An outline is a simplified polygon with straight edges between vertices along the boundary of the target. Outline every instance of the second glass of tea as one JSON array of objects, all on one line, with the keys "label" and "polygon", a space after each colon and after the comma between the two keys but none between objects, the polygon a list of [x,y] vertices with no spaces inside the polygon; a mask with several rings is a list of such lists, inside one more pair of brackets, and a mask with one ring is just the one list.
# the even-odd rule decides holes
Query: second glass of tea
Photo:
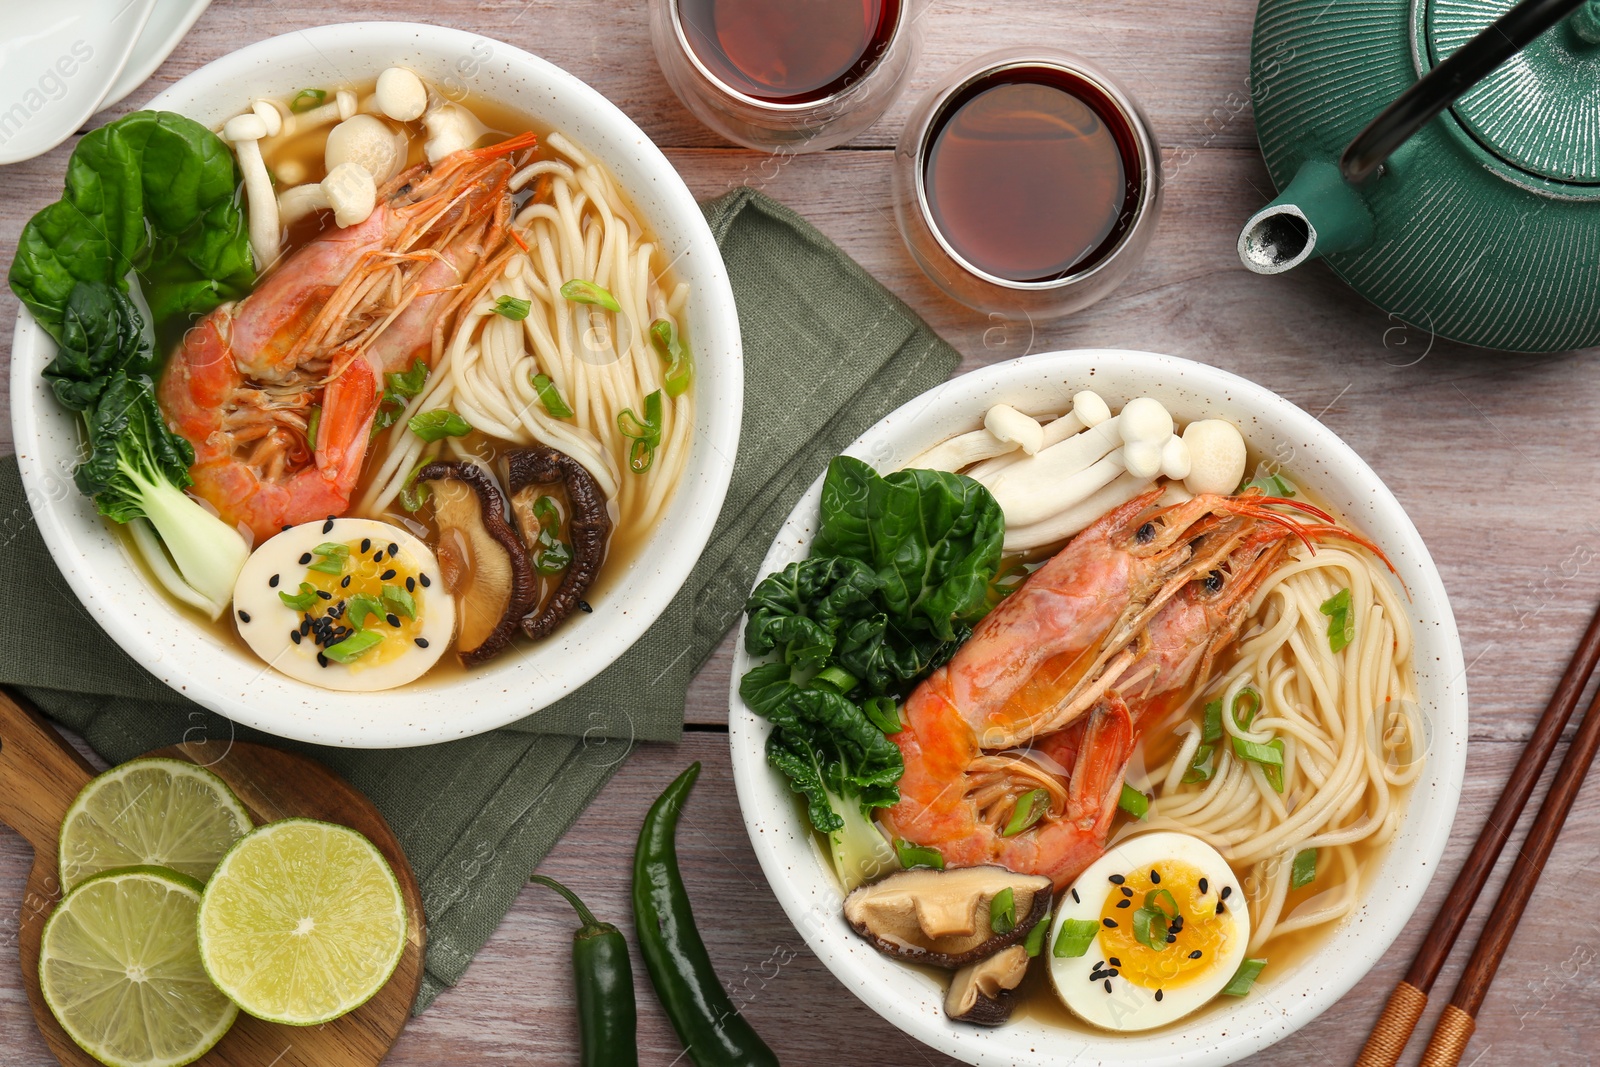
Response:
[{"label": "second glass of tea", "polygon": [[919,0],[650,0],[652,42],[663,73],[676,95],[703,123],[737,143],[760,150],[793,154],[821,150],[847,141],[870,126],[894,100],[912,68],[919,43]]},{"label": "second glass of tea", "polygon": [[953,298],[976,309],[1015,318],[1051,318],[1077,311],[1100,299],[1125,278],[1148,245],[1156,224],[1161,197],[1159,151],[1141,108],[1109,74],[1084,59],[1056,50],[1028,47],[988,53],[958,69],[917,105],[897,145],[894,178],[896,219],[911,254],[931,280]]}]

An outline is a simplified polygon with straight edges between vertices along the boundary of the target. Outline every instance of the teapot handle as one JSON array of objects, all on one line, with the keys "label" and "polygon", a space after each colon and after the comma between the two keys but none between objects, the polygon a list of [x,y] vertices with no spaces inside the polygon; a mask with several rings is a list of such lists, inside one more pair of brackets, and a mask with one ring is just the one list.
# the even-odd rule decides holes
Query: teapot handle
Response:
[{"label": "teapot handle", "polygon": [[1422,127],[1518,51],[1590,0],[1523,0],[1438,65],[1394,101],[1357,135],[1340,157],[1340,170],[1345,181],[1357,185],[1372,175],[1389,156]]}]

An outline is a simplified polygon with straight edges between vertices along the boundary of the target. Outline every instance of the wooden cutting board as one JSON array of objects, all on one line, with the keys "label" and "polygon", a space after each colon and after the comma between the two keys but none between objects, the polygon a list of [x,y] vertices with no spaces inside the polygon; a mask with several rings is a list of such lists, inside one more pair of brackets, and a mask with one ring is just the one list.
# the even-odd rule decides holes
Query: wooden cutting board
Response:
[{"label": "wooden cutting board", "polygon": [[[350,826],[367,836],[385,856],[398,878],[408,915],[408,943],[393,977],[375,997],[354,1012],[323,1026],[299,1028],[264,1022],[241,1012],[235,1025],[217,1046],[195,1063],[209,1067],[374,1067],[384,1059],[404,1028],[422,979],[425,932],[419,887],[398,841],[372,803],[334,773],[308,758],[260,745],[220,740],[180,744],[147,754],[184,759],[210,768],[233,789],[258,825],[288,817],[309,817]],[[97,1063],[64,1033],[44,1002],[37,978],[42,929],[60,895],[57,840],[60,823],[74,798],[96,772],[41,716],[0,690],[0,819],[30,842],[36,855],[18,913],[20,962],[35,1019],[52,1052],[65,1067],[97,1067]]]}]

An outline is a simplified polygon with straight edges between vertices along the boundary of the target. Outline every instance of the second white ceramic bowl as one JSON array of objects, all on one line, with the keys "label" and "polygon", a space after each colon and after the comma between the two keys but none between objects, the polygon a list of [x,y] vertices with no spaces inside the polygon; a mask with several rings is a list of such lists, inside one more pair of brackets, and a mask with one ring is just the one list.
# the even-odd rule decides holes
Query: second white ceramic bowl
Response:
[{"label": "second white ceramic bowl", "polygon": [[472,33],[416,23],[361,23],[312,28],[262,41],[204,66],[152,100],[148,107],[181,113],[214,128],[247,108],[251,99],[371,79],[390,64],[408,66],[455,98],[463,93],[500,102],[559,129],[608,166],[656,235],[677,277],[689,285],[686,332],[696,354],[696,421],[687,473],[651,539],[588,614],[576,616],[545,642],[522,647],[466,674],[448,674],[385,693],[333,693],[275,674],[237,644],[196,623],[150,584],[71,478],[80,439],[74,415],[59,406],[40,375],[56,345],[24,309],[18,316],[12,358],[12,418],[23,479],[40,532],[68,582],[85,607],[126,652],[179,693],[227,717],[273,734],[321,744],[373,748],[430,744],[483,732],[528,716],[588,681],[636,642],[677,593],[707,542],[731,477],[741,418],[743,375],[739,325],[723,261],[695,200],[667,159],[628,117],[580,79],[525,51]]}]

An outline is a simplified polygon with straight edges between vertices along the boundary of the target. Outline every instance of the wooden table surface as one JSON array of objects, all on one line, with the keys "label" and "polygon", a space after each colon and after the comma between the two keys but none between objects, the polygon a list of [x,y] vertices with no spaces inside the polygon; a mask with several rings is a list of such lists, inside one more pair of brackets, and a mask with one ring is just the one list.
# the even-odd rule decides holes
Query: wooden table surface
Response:
[{"label": "wooden table surface", "polygon": [[[361,0],[339,13],[306,0],[218,0],[147,86],[94,124],[133,108],[196,67],[254,40],[339,18],[412,19],[471,29],[538,53],[588,81],[635,119],[665,151],[699,198],[748,182],[797,209],[917,310],[964,354],[963,369],[1062,347],[1131,347],[1178,354],[1230,369],[1275,390],[1321,418],[1373,466],[1408,510],[1439,564],[1461,628],[1472,700],[1468,779],[1445,862],[1412,926],[1365,982],[1319,1019],[1249,1063],[1350,1063],[1471,843],[1600,594],[1600,497],[1582,491],[1600,465],[1600,382],[1588,351],[1532,358],[1461,348],[1406,327],[1350,294],[1320,265],[1272,279],[1246,273],[1233,252],[1238,227],[1271,193],[1257,150],[1247,87],[1250,0],[1083,0],[1070,4],[999,0],[941,0],[926,10],[924,54],[906,95],[866,134],[845,148],[783,162],[725,145],[672,97],[652,58],[643,0]],[[1167,190],[1163,217],[1147,258],[1117,293],[1075,318],[1036,326],[992,322],[943,298],[910,261],[892,225],[889,149],[914,100],[950,68],[983,51],[1021,40],[1056,44],[1105,64],[1142,99],[1163,147]],[[689,729],[678,746],[648,746],[634,756],[541,868],[577,889],[601,917],[625,923],[631,842],[650,799],[692,758],[707,768],[683,822],[682,861],[711,954],[743,1009],[789,1065],[854,1063],[925,1064],[954,1062],[917,1045],[839,987],[788,924],[763,878],[739,821],[724,732],[731,643],[726,642],[692,687]],[[1600,987],[1600,940],[1591,905],[1600,869],[1600,786],[1591,785],[1579,802],[1485,1006],[1466,1063],[1514,1063],[1533,1050],[1544,1063],[1593,1063]],[[388,1061],[397,1066],[575,1063],[574,1013],[567,974],[572,913],[548,891],[529,887],[461,982],[411,1025]],[[8,268],[22,223],[58,194],[71,141],[42,158],[0,169],[0,270]],[[34,1029],[15,965],[0,961],[0,1059],[12,1067],[48,1067],[53,1061]],[[679,1050],[638,965],[642,1063],[680,1063]],[[0,829],[0,901],[17,900],[29,859],[21,839]],[[0,300],[0,350],[7,354],[17,303],[8,290]],[[15,912],[0,909],[0,957],[11,952]],[[1424,1033],[1453,986],[1458,964],[1444,971]],[[0,423],[0,449],[11,451],[9,421]]]}]

